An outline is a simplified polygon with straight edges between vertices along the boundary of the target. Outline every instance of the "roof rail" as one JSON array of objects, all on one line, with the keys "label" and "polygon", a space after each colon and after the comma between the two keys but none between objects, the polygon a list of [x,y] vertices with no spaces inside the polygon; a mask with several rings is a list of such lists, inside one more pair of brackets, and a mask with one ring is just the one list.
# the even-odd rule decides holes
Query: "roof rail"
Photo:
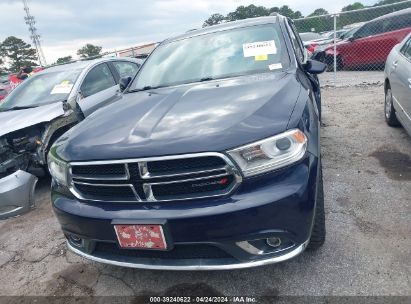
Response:
[{"label": "roof rail", "polygon": [[86,57],[84,58],[80,58],[79,61],[87,61],[101,58],[108,53],[103,53],[98,55]]},{"label": "roof rail", "polygon": [[80,61],[81,60],[74,60],[70,61],[61,63],[55,63],[45,66],[44,69],[52,67],[59,66],[63,65],[70,64]]}]

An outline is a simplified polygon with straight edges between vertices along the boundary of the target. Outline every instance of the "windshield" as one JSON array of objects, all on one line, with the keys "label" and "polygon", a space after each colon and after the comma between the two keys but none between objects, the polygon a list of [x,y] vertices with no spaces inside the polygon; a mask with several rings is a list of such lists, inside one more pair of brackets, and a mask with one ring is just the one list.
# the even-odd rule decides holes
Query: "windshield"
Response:
[{"label": "windshield", "polygon": [[264,72],[277,69],[287,68],[289,64],[289,58],[279,25],[271,24],[267,25],[254,26],[211,33],[169,42],[161,45],[150,55],[131,86],[130,91],[182,84],[221,78]]},{"label": "windshield", "polygon": [[306,33],[301,33],[299,34],[303,42],[309,41],[312,40],[320,39],[322,38],[320,34],[308,32]]},{"label": "windshield", "polygon": [[340,36],[341,39],[348,39],[352,37],[353,37],[353,34],[354,36],[355,32],[357,32],[360,27],[357,27],[353,28],[349,30]]},{"label": "windshield", "polygon": [[0,111],[2,111],[14,108],[20,108],[35,107],[55,102],[67,100],[73,86],[77,78],[81,72],[81,70],[68,70],[66,71],[61,71],[35,75],[28,78],[15,88],[0,106]]}]

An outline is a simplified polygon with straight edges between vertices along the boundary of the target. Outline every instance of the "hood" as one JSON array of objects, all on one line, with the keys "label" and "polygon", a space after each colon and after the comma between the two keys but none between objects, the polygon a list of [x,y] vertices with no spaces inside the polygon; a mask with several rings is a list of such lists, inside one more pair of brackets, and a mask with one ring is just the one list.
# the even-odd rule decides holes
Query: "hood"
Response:
[{"label": "hood", "polygon": [[[337,39],[336,46],[338,52],[339,48],[338,50],[339,46],[340,48],[345,46],[351,43],[351,41],[347,39],[341,40],[340,38],[338,41]],[[333,44],[328,46],[327,45],[326,51],[329,52],[333,53],[334,49],[334,45]]]},{"label": "hood", "polygon": [[277,73],[269,73],[221,80],[125,94],[121,100],[95,112],[61,138],[57,153],[66,160],[72,161],[118,159],[213,151],[222,151],[277,134],[285,130],[299,94],[300,86],[295,74]]},{"label": "hood", "polygon": [[63,103],[61,102],[51,104],[27,109],[10,111],[0,112],[0,136],[38,124],[44,122],[48,122],[64,114]]}]

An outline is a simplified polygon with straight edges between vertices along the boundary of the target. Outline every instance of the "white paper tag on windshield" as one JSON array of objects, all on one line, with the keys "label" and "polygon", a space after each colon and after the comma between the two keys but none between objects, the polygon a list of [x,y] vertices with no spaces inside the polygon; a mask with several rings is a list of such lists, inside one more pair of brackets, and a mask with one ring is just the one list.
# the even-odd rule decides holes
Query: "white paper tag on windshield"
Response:
[{"label": "white paper tag on windshield", "polygon": [[282,64],[280,63],[274,63],[276,64],[272,64],[268,65],[269,69],[271,70],[282,69]]},{"label": "white paper tag on windshield", "polygon": [[51,95],[56,94],[68,94],[70,93],[73,86],[73,84],[65,83],[60,83],[62,84],[55,85],[50,93]]},{"label": "white paper tag on windshield", "polygon": [[244,57],[253,57],[261,55],[277,54],[277,50],[274,39],[269,41],[263,41],[244,44],[243,45],[243,51]]}]

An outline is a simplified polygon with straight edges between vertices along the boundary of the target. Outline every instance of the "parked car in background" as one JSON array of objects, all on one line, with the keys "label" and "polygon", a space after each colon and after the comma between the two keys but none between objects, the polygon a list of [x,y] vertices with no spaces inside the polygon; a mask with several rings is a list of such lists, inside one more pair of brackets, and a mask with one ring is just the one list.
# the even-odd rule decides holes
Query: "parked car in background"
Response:
[{"label": "parked car in background", "polygon": [[31,76],[42,71],[45,68],[41,67],[34,67],[36,68],[28,67],[24,67],[24,69],[28,69],[32,71],[24,73],[22,74],[26,76],[24,79],[20,78],[19,73],[10,74],[8,77],[9,79],[9,83],[12,91],[15,88],[26,79],[27,76]]},{"label": "parked car in background", "polygon": [[299,33],[300,37],[303,42],[304,43],[308,41],[317,40],[315,39],[320,39],[322,38],[321,34],[313,32],[306,32],[302,33]]},{"label": "parked car in background", "polygon": [[9,75],[7,74],[2,74],[4,75],[0,75],[0,84],[9,84]]},{"label": "parked car in background", "polygon": [[384,87],[385,91],[385,114],[386,122],[391,126],[396,126],[401,124],[408,132],[411,136],[411,33],[404,40],[403,42],[395,46],[389,55],[385,67],[385,83]]},{"label": "parked car in background", "polygon": [[123,58],[119,59],[104,59],[83,61],[51,67],[27,78],[12,91],[0,105],[0,218],[8,217],[29,209],[33,202],[34,189],[38,176],[44,175],[47,168],[47,154],[51,146],[58,137],[80,121],[95,111],[119,99],[118,84],[120,77],[134,77],[139,68],[139,60]]},{"label": "parked car in background", "polygon": [[[349,38],[337,43],[336,47],[337,69],[370,69],[383,68],[388,55],[394,46],[402,41],[407,34],[411,32],[411,8],[409,8],[385,15],[372,20],[363,25]],[[322,57],[331,70],[334,64],[334,47],[331,45],[323,51],[323,54],[317,54],[317,58]]]},{"label": "parked car in background", "polygon": [[[334,39],[330,39],[332,40],[324,40],[320,42],[322,43],[316,43],[314,47],[312,47],[313,51],[310,51],[310,47],[306,46],[309,51],[311,54],[311,58],[318,61],[326,63],[326,59],[325,50],[329,48],[334,46]],[[347,40],[351,38],[354,34],[361,26],[361,25],[366,23],[361,23],[363,24],[348,29],[340,33],[339,37],[340,38],[336,39],[336,44],[337,43],[343,40]],[[333,70],[333,64],[329,63],[328,62],[327,69],[329,71]]]},{"label": "parked car in background", "polygon": [[325,70],[326,64],[309,60],[292,20],[276,15],[221,24],[191,31],[161,43],[148,58],[132,82],[121,81],[125,90],[122,100],[95,113],[61,137],[50,150],[48,159],[52,182],[52,204],[67,240],[69,249],[82,256],[99,262],[138,268],[183,270],[244,268],[279,262],[295,257],[308,246],[312,249],[319,248],[325,241],[324,205],[320,143],[320,85],[315,75]]},{"label": "parked car in background", "polygon": [[0,83],[0,104],[4,99],[7,96],[11,90],[11,88],[9,84],[4,84]]},{"label": "parked car in background", "polygon": [[[318,49],[328,45],[334,42],[334,32],[332,31],[333,32],[328,32],[321,34],[321,38],[316,39],[307,41],[304,41],[304,45],[311,54],[314,54]],[[340,41],[340,37],[345,33],[348,31],[346,30],[338,30],[340,31],[336,31],[336,41]]]}]

